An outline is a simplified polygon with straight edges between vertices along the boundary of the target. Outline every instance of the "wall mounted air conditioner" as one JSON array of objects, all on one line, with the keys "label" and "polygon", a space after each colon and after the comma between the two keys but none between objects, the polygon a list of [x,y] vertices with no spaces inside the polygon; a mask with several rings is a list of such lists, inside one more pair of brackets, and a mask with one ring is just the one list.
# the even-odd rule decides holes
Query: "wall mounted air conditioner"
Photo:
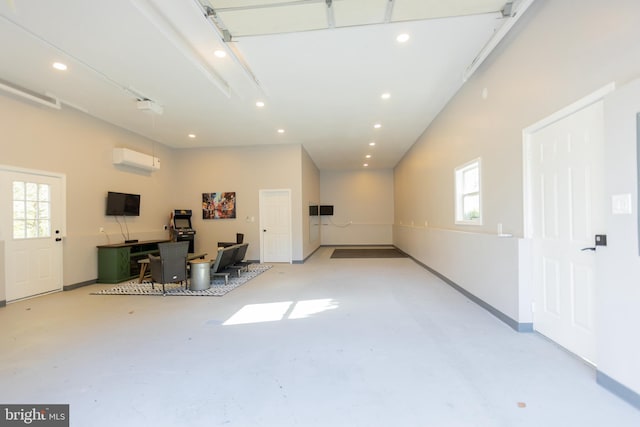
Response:
[{"label": "wall mounted air conditioner", "polygon": [[160,158],[123,148],[113,148],[113,164],[120,165],[125,165],[148,171],[156,171],[160,169]]}]

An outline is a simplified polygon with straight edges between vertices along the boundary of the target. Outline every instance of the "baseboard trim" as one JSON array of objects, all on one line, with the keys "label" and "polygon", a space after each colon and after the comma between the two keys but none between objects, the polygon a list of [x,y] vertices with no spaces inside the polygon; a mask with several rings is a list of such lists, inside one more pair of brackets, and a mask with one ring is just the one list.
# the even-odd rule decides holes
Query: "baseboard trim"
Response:
[{"label": "baseboard trim", "polygon": [[98,278],[74,284],[68,285],[63,286],[63,291],[68,291],[76,289],[82,287],[90,285],[97,283],[97,279]]},{"label": "baseboard trim", "polygon": [[598,384],[626,402],[638,409],[640,409],[640,394],[630,389],[624,385],[600,371],[596,370],[596,380]]},{"label": "baseboard trim", "polygon": [[483,308],[517,332],[533,332],[533,323],[520,323],[510,317],[463,288],[459,285],[447,277],[425,264],[416,259],[410,255],[408,255],[412,260],[439,278],[473,302]]}]

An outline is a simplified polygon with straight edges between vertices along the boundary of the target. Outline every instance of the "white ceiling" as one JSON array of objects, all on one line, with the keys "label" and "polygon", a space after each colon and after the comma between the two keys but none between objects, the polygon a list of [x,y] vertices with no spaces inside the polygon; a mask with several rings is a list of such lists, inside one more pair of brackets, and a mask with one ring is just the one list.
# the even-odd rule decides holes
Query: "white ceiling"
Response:
[{"label": "white ceiling", "polygon": [[[501,12],[506,0],[332,0],[296,0],[116,0],[100,2],[81,0],[6,0],[0,3],[1,96],[13,96],[6,89],[17,87],[41,97],[47,96],[65,108],[74,108],[175,148],[301,143],[320,169],[358,169],[367,161],[371,168],[392,168],[462,84],[464,72],[497,29],[506,21]],[[162,115],[137,108],[139,99],[149,99],[162,108]],[[54,61],[66,62],[69,70],[61,72],[51,68]],[[411,36],[403,45],[395,40],[401,32]],[[229,53],[224,59],[214,56],[216,48]],[[380,99],[383,91],[391,94],[388,100]],[[263,109],[255,106],[257,99],[265,102]],[[374,130],[375,122],[383,126]]]}]

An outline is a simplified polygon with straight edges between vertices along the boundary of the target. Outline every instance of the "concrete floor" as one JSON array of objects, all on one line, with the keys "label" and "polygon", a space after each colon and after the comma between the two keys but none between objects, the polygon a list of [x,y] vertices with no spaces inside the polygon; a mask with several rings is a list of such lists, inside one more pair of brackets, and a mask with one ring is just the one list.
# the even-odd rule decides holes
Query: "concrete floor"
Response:
[{"label": "concrete floor", "polygon": [[594,370],[536,333],[517,333],[407,258],[403,259],[329,259],[332,248],[322,248],[303,265],[278,265],[223,297],[92,296],[88,294],[107,285],[96,285],[14,303],[0,310],[0,403],[70,403],[71,426],[85,427],[118,426],[305,426],[393,427],[478,426],[640,426],[640,412],[596,384]]}]

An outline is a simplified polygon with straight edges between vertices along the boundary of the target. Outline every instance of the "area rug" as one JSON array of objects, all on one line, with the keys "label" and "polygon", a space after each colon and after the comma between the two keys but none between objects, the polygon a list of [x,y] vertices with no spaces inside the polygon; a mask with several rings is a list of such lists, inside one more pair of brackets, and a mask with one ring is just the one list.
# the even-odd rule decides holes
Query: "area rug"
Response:
[{"label": "area rug", "polygon": [[395,248],[358,248],[354,249],[335,249],[330,258],[402,258],[407,257],[407,255]]},{"label": "area rug", "polygon": [[[205,290],[195,290],[185,289],[183,285],[177,284],[165,284],[166,296],[222,296],[234,289],[244,284],[272,267],[271,265],[263,264],[250,264],[247,271],[242,272],[239,277],[230,275],[228,284],[225,284],[223,277],[215,277],[211,283],[211,287]],[[162,284],[155,284],[152,289],[152,282],[146,280],[138,284],[138,279],[130,282],[117,285],[115,287],[91,293],[93,295],[143,295],[162,296]]]}]

